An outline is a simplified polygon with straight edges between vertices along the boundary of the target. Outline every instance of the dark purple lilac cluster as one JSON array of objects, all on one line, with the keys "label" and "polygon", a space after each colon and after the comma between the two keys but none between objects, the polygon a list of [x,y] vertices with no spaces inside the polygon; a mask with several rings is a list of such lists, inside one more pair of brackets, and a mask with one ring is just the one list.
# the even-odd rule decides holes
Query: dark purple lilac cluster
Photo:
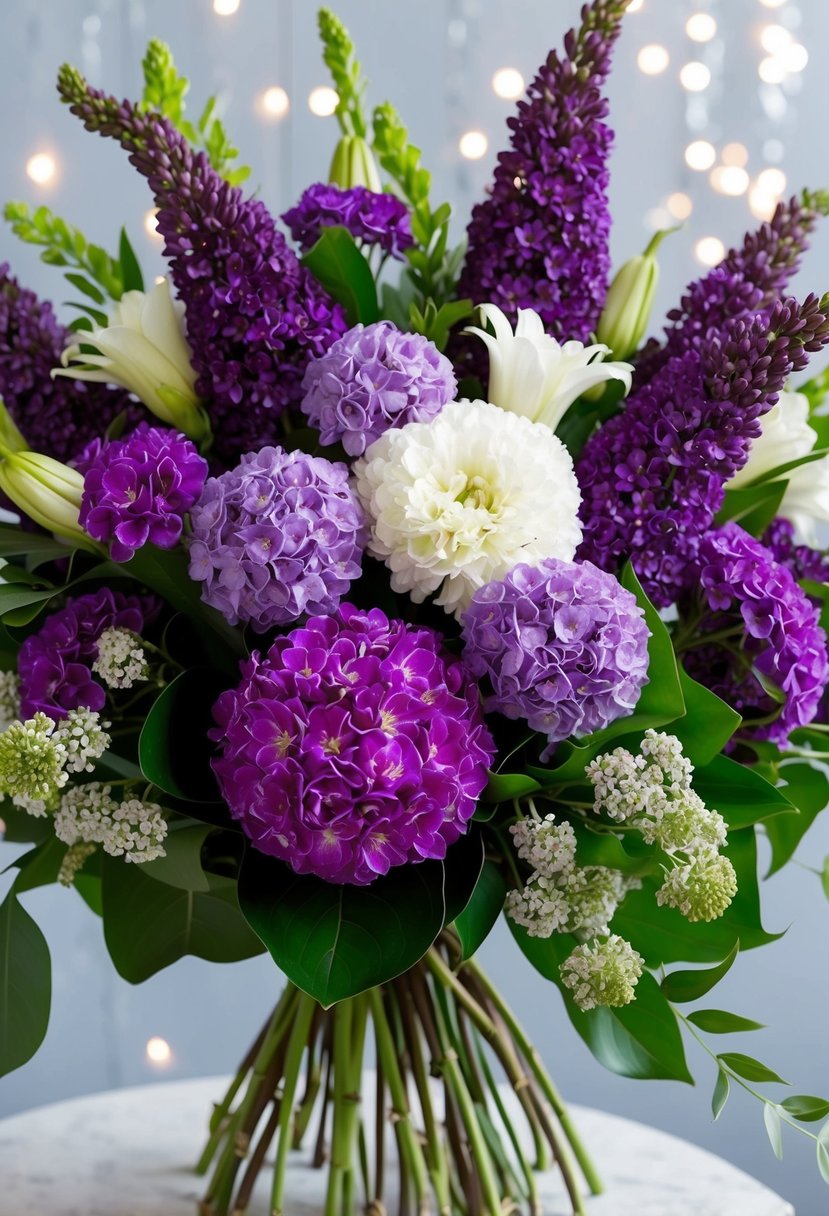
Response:
[{"label": "dark purple lilac cluster", "polygon": [[303,252],[309,250],[319,239],[324,229],[335,226],[345,227],[356,241],[365,246],[378,246],[385,255],[403,259],[406,250],[414,244],[408,207],[400,199],[389,193],[378,193],[361,186],[344,189],[325,183],[316,183],[306,189],[295,206],[281,216]]},{"label": "dark purple lilac cluster", "polygon": [[208,472],[208,464],[190,440],[172,430],[143,423],[125,439],[101,443],[87,449],[77,464],[84,476],[84,488],[79,522],[92,538],[109,545],[110,556],[117,562],[128,562],[140,548],[148,542],[162,549],[174,548],[181,536],[185,516],[200,495]]},{"label": "dark purple lilac cluster", "polygon": [[67,599],[64,608],[48,616],[39,630],[24,641],[18,655],[18,672],[20,683],[21,716],[26,720],[40,710],[55,720],[64,719],[70,710],[82,707],[97,711],[103,710],[107,694],[102,684],[94,678],[91,669],[97,655],[97,642],[103,632],[110,628],[120,628],[140,635],[158,613],[159,604],[153,597],[125,595],[106,586],[91,593]]},{"label": "dark purple lilac cluster", "polygon": [[8,264],[0,264],[0,398],[33,450],[66,462],[77,455],[88,441],[105,430],[119,413],[127,409],[135,419],[144,412],[123,391],[111,389],[104,385],[51,377],[52,369],[60,366],[61,354],[73,338],[57,320],[51,305],[20,285],[10,273]]},{"label": "dark purple lilac cluster", "polygon": [[287,862],[298,874],[314,874],[332,883],[368,884],[394,866],[445,856],[447,848],[464,833],[486,781],[494,747],[483,720],[478,693],[460,661],[444,654],[438,633],[389,619],[378,609],[365,612],[344,604],[333,615],[316,618],[275,641],[264,658],[255,652],[244,666],[242,684],[222,695],[213,710],[218,727],[211,733],[222,751],[214,766],[224,798],[255,847]]},{"label": "dark purple lilac cluster", "polygon": [[649,597],[659,606],[669,606],[686,590],[700,537],[710,527],[723,499],[725,482],[746,462],[751,442],[760,432],[758,418],[774,405],[790,374],[805,368],[809,356],[829,341],[829,299],[810,296],[800,305],[793,298],[776,304],[768,320],[763,314],[730,322],[722,337],[712,334],[704,347],[671,359],[652,379],[629,398],[624,411],[607,422],[587,443],[576,469],[581,490],[584,540],[577,556],[614,572],[630,557]]},{"label": "dark purple lilac cluster", "polygon": [[632,712],[648,679],[648,630],[635,597],[612,576],[589,563],[579,564],[549,559],[536,566],[518,565],[502,580],[492,581],[477,591],[463,617],[464,661],[478,679],[488,679],[492,692],[485,706],[510,718],[526,720],[531,728],[546,736],[550,745],[541,756],[545,761],[557,743],[571,735],[585,736]]},{"label": "dark purple lilac cluster", "polygon": [[[799,586],[790,570],[775,560],[773,553],[733,522],[709,534],[701,541],[694,573],[700,590],[682,609],[681,618],[696,620],[701,602],[706,612],[694,631],[694,645],[680,653],[686,670],[744,716],[744,734],[784,746],[793,730],[814,720],[829,678],[829,659],[826,635],[820,627],[818,610]],[[782,707],[770,692],[770,685],[785,697]],[[710,633],[713,641],[706,645],[703,638]]]},{"label": "dark purple lilac cluster", "polygon": [[796,544],[794,537],[794,526],[789,520],[777,517],[770,525],[763,537],[763,543],[770,551],[778,563],[787,567],[798,581],[802,580],[829,584],[829,555],[806,545]]},{"label": "dark purple lilac cluster", "polygon": [[455,398],[457,383],[452,365],[434,344],[419,334],[402,333],[388,320],[366,326],[358,325],[333,344],[325,355],[309,364],[304,377],[302,409],[314,426],[319,429],[322,444],[330,444],[341,441],[348,455],[358,456],[386,430],[414,421],[427,421]]},{"label": "dark purple lilac cluster", "polygon": [[606,293],[610,261],[609,250],[608,161],[613,135],[605,120],[609,108],[602,91],[627,0],[594,0],[582,10],[582,27],[566,36],[564,57],[551,51],[509,122],[512,146],[499,155],[490,196],[474,208],[468,231],[469,249],[459,285],[459,296],[497,305],[513,322],[520,307],[538,311],[548,332],[560,339],[587,342],[596,328]]},{"label": "dark purple lilac cluster", "polygon": [[197,393],[205,401],[215,436],[214,453],[226,462],[278,438],[277,420],[286,406],[298,404],[302,375],[309,359],[322,353],[346,327],[343,313],[298,261],[261,200],[244,198],[241,189],[229,185],[166,119],[93,89],[72,68],[63,68],[58,81],[60,94],[87,128],[117,139],[129,153],[131,162],[148,180],[158,208],[157,218],[178,296],[185,306],[188,341],[192,349]]}]

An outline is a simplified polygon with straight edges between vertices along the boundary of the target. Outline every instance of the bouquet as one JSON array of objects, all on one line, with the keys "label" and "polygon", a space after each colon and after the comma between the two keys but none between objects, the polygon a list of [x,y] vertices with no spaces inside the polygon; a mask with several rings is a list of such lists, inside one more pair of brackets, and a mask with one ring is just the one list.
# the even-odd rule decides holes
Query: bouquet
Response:
[{"label": "bouquet", "polygon": [[[0,787],[6,840],[29,844],[1,910],[0,1067],[14,1070],[36,1051],[49,1017],[49,949],[19,897],[45,882],[73,888],[102,922],[116,971],[136,984],[188,953],[221,963],[268,951],[289,982],[210,1121],[203,1214],[242,1213],[273,1145],[272,1212],[284,1213],[287,1156],[309,1138],[315,1165],[328,1168],[326,1216],[385,1211],[391,1150],[404,1213],[474,1216],[541,1212],[536,1172],[557,1164],[577,1214],[601,1180],[520,1020],[474,958],[502,911],[521,953],[557,988],[576,1031],[608,1068],[630,1077],[690,1080],[682,1041],[695,1038],[711,1057],[716,1116],[736,1084],[758,1099],[775,1153],[785,1124],[810,1136],[829,1181],[829,1100],[761,1088],[781,1080],[764,1062],[719,1045],[718,1035],[759,1029],[747,1016],[712,1007],[708,994],[744,951],[774,940],[762,922],[756,839],[769,840],[773,872],[788,864],[826,802],[829,564],[815,530],[829,515],[829,377],[802,380],[809,357],[829,343],[829,299],[785,294],[828,199],[815,192],[792,198],[685,293],[660,339],[645,340],[656,285],[659,236],[610,280],[606,79],[627,0],[593,0],[519,101],[487,195],[474,209],[463,245],[450,245],[450,206],[432,200],[430,176],[391,104],[367,110],[365,81],[347,30],[325,9],[318,20],[341,130],[328,182],[313,184],[278,222],[254,193],[212,101],[194,123],[184,110],[187,85],[163,43],[149,44],[142,100],[121,102],[62,67],[59,97],[89,130],[121,145],[152,191],[170,275],[147,287],[125,231],[113,256],[47,209],[9,203],[5,217],[80,294],[69,326],[0,267],[0,491],[20,522],[0,526]],[[376,1119],[369,1125],[358,1100],[365,1052],[376,1056]],[[504,1106],[501,1081],[514,1088],[520,1119]]]}]

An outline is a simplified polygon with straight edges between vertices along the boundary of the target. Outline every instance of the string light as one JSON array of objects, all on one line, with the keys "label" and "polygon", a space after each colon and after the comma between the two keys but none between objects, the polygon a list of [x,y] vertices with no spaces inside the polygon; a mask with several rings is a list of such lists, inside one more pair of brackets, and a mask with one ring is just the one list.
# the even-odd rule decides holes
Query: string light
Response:
[{"label": "string light", "polygon": [[158,208],[151,208],[144,214],[144,227],[145,231],[150,238],[154,240],[160,241],[164,238],[158,230],[158,223],[157,218],[158,212]]},{"label": "string light", "polygon": [[279,86],[270,86],[263,91],[259,100],[259,108],[264,115],[273,119],[280,119],[288,113],[290,106],[289,98],[285,89]]},{"label": "string light", "polygon": [[240,6],[241,0],[213,0],[213,8],[215,13],[220,16],[230,16],[236,13]]},{"label": "string light", "polygon": [[321,117],[327,117],[333,115],[339,102],[339,97],[336,91],[329,86],[317,86],[310,92],[308,99],[308,105],[311,112],[315,115]]},{"label": "string light", "polygon": [[770,9],[774,9],[782,7],[788,0],[760,0],[761,4]]},{"label": "string light", "polygon": [[695,256],[704,266],[715,266],[722,260],[725,254],[725,246],[718,237],[708,236],[697,241],[694,247]]},{"label": "string light", "polygon": [[681,220],[685,220],[689,218],[693,210],[693,202],[689,195],[683,192],[675,192],[669,196],[666,203],[667,209],[673,218]]},{"label": "string light", "polygon": [[148,1062],[155,1067],[160,1068],[165,1068],[169,1066],[172,1061],[173,1055],[170,1045],[164,1038],[157,1036],[153,1036],[146,1042],[145,1053]]},{"label": "string light", "polygon": [[685,89],[692,92],[700,92],[707,88],[711,80],[711,73],[709,68],[700,61],[691,61],[683,66],[680,72],[680,81]]},{"label": "string light", "polygon": [[505,67],[498,70],[493,74],[492,83],[493,90],[498,97],[507,100],[517,99],[524,91],[525,83],[523,76],[517,69],[510,67]]},{"label": "string light", "polygon": [[792,36],[789,30],[778,24],[769,24],[762,28],[760,34],[760,44],[769,55],[777,55],[792,42]]},{"label": "string light", "polygon": [[792,42],[784,48],[778,57],[781,63],[787,72],[796,74],[802,72],[808,64],[809,57],[808,52],[802,44]]},{"label": "string light", "polygon": [[723,147],[721,154],[721,160],[723,165],[743,168],[747,165],[749,157],[747,148],[741,142],[731,142]]},{"label": "string light", "polygon": [[164,283],[166,279],[164,275],[159,274],[154,277],[154,285],[158,286]]},{"label": "string light", "polygon": [[637,57],[637,65],[642,73],[648,75],[658,75],[665,71],[671,59],[666,48],[659,44],[650,44],[641,48]]},{"label": "string light", "polygon": [[478,130],[471,130],[464,133],[459,140],[459,150],[464,159],[475,160],[480,159],[486,154],[488,147],[488,140],[486,135]]},{"label": "string light", "polygon": [[756,187],[763,192],[773,196],[781,196],[786,189],[787,181],[785,173],[780,169],[776,167],[764,169],[758,176],[756,183]]},{"label": "string light", "polygon": [[693,41],[704,43],[713,39],[717,31],[717,22],[711,14],[700,12],[689,17],[686,23],[685,30],[688,37]]},{"label": "string light", "polygon": [[744,168],[734,165],[729,166],[721,165],[714,168],[710,176],[711,185],[719,193],[734,197],[744,194],[748,189],[750,182],[749,176]]},{"label": "string light", "polygon": [[778,201],[777,197],[755,185],[749,193],[749,207],[756,218],[763,220],[770,220],[774,214]]},{"label": "string light", "polygon": [[629,0],[627,7],[626,12],[631,13],[639,12],[643,8],[644,0]]},{"label": "string light", "polygon": [[782,61],[776,57],[770,56],[762,59],[758,67],[758,74],[763,82],[769,84],[781,84],[787,75],[786,69]]},{"label": "string light", "polygon": [[716,160],[716,152],[714,147],[708,140],[695,140],[687,146],[685,152],[685,160],[687,165],[694,170],[703,171],[710,169]]},{"label": "string light", "polygon": [[26,172],[29,178],[38,185],[45,185],[53,180],[57,172],[57,164],[53,156],[45,152],[34,153],[26,162]]}]

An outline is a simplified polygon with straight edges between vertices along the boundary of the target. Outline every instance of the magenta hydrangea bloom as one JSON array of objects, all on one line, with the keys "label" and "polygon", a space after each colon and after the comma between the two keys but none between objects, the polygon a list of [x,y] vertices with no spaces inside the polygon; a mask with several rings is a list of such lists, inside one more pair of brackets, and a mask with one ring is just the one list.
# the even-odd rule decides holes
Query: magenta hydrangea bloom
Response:
[{"label": "magenta hydrangea bloom", "polygon": [[202,495],[191,511],[190,577],[202,583],[202,600],[219,610],[232,625],[248,621],[257,632],[292,623],[305,614],[331,613],[361,572],[361,555],[368,536],[362,510],[348,483],[348,467],[297,451],[289,453],[278,446],[247,454],[236,468],[206,482]]},{"label": "magenta hydrangea bloom", "polygon": [[[700,605],[708,611],[696,629],[697,636],[717,635],[708,645],[695,645],[681,656],[688,672],[740,712],[745,720],[743,733],[784,746],[793,730],[814,720],[829,679],[829,659],[826,635],[819,625],[819,613],[786,566],[780,564],[766,547],[732,522],[702,538],[695,570],[700,591],[683,609],[682,617],[698,616]],[[759,682],[758,675],[784,693],[785,701],[781,707]]]},{"label": "magenta hydrangea bloom", "polygon": [[210,734],[222,749],[213,766],[231,813],[257,849],[286,861],[298,874],[313,874],[332,883],[367,885],[394,866],[445,856],[447,848],[465,832],[485,782],[495,749],[485,725],[477,691],[460,660],[443,653],[437,632],[388,619],[379,608],[364,612],[346,603],[330,616],[316,618],[275,641],[265,657],[255,652],[243,667],[243,682],[221,696],[213,710],[217,726]]},{"label": "magenta hydrangea bloom", "polygon": [[322,444],[341,441],[348,455],[358,456],[387,429],[414,421],[428,421],[456,396],[457,383],[451,363],[434,344],[421,335],[401,332],[390,321],[381,321],[367,326],[357,325],[333,344],[325,355],[309,364],[304,377],[302,410],[320,433]]},{"label": "magenta hydrangea bloom", "polygon": [[550,745],[541,756],[546,760],[556,744],[569,736],[585,736],[632,712],[648,679],[648,629],[636,598],[611,575],[586,562],[578,564],[549,558],[537,566],[517,565],[504,579],[492,581],[477,591],[463,617],[464,659],[473,676],[488,679],[492,692],[485,706],[510,718],[526,720],[531,728],[545,735]]},{"label": "magenta hydrangea bloom", "polygon": [[97,641],[106,629],[116,627],[141,635],[146,625],[154,619],[160,609],[157,601],[151,596],[128,596],[103,586],[94,592],[68,599],[62,609],[48,616],[38,632],[29,636],[22,645],[18,655],[18,674],[20,678],[21,715],[25,720],[40,710],[55,720],[64,718],[70,710],[83,707],[99,712],[104,706],[107,697],[104,687],[92,675],[91,667],[97,656]]},{"label": "magenta hydrangea bloom", "polygon": [[119,562],[129,561],[137,550],[149,542],[163,549],[173,548],[182,534],[184,517],[201,493],[208,471],[208,464],[190,440],[172,430],[143,423],[126,438],[87,448],[78,462],[84,474],[84,489],[79,522],[93,539],[108,544],[112,559]]},{"label": "magenta hydrangea bloom", "polygon": [[343,189],[329,183],[316,183],[306,189],[295,206],[281,216],[295,240],[305,252],[316,243],[325,228],[336,226],[345,227],[354,238],[363,245],[378,246],[387,255],[402,259],[405,251],[414,244],[408,207],[393,194],[374,192],[362,186]]}]

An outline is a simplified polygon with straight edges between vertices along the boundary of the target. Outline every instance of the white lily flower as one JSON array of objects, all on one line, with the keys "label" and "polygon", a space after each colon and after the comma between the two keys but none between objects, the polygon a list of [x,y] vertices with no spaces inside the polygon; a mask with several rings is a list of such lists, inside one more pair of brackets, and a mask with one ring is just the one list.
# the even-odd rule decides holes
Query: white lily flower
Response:
[{"label": "white lily flower", "polygon": [[[762,430],[760,436],[752,441],[748,462],[727,483],[726,489],[742,488],[775,468],[806,456],[814,450],[819,436],[809,424],[809,401],[803,393],[783,390],[776,405],[759,419]],[[829,522],[829,456],[799,466],[783,475],[788,479],[788,484],[777,514],[794,524],[796,542],[818,548],[817,522]]]},{"label": "white lily flower", "polygon": [[79,517],[85,477],[80,472],[46,455],[29,451],[7,452],[0,463],[0,490],[34,522],[77,546],[98,552],[100,548],[80,526]]},{"label": "white lily flower", "polygon": [[[126,291],[113,308],[106,326],[80,332],[77,340],[62,353],[62,369],[55,369],[52,374],[119,385],[136,395],[157,418],[197,441],[204,439],[209,432],[209,424],[195,391],[195,374],[191,365],[191,354],[185,335],[183,305],[172,297],[166,278],[146,293],[139,291]],[[89,353],[85,348],[93,347],[97,353]]]},{"label": "white lily flower", "polygon": [[494,335],[481,328],[471,327],[464,331],[482,338],[488,347],[490,362],[489,400],[503,409],[546,425],[554,431],[571,404],[587,391],[609,380],[622,381],[626,394],[631,388],[632,365],[622,362],[603,362],[611,348],[603,344],[585,345],[578,341],[568,341],[562,344],[544,331],[542,318],[531,309],[520,309],[514,333],[506,315],[493,304],[482,304],[479,309],[482,318],[492,326]]}]

